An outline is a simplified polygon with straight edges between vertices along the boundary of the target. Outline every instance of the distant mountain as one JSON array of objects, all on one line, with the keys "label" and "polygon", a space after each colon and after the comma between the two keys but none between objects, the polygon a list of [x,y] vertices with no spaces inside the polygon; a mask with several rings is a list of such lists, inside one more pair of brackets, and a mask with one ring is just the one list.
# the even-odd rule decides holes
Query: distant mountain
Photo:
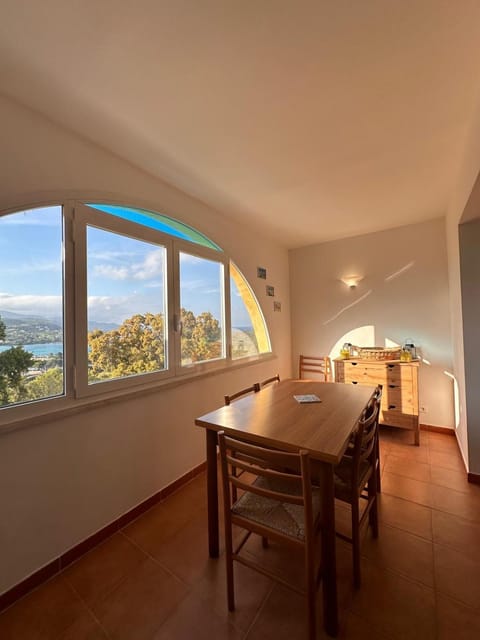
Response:
[{"label": "distant mountain", "polygon": [[[6,326],[6,332],[5,343],[14,345],[17,344],[43,344],[53,342],[61,342],[63,339],[63,334],[62,319],[28,314],[22,314],[8,311],[0,310],[0,317]],[[113,323],[99,322],[93,320],[89,322],[88,331],[96,328],[104,331],[108,331],[117,328],[117,324]]]},{"label": "distant mountain", "polygon": [[113,323],[100,322],[93,320],[88,322],[88,331],[91,331],[95,329],[98,329],[104,332],[111,331],[109,330],[117,329],[120,325]]},{"label": "distant mountain", "polygon": [[[29,314],[24,314],[12,312],[0,309],[0,317],[3,321],[10,320],[8,321],[35,322],[50,323],[60,329],[62,323],[59,320],[37,315]],[[11,322],[7,323],[11,325]]]}]

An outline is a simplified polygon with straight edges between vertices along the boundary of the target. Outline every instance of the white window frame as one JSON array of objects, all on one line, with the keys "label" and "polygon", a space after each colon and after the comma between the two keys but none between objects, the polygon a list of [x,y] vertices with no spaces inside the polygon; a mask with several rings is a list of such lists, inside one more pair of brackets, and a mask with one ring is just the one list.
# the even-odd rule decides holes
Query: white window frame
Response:
[{"label": "white window frame", "polygon": [[[272,351],[236,359],[231,357],[231,323],[230,258],[223,252],[123,219],[88,206],[87,200],[60,199],[24,204],[1,211],[0,216],[46,207],[61,207],[63,216],[63,235],[64,395],[0,407],[0,428],[4,430],[26,421],[42,421],[43,416],[65,411],[76,411],[94,401],[125,396],[143,389],[148,390],[156,388],[163,383],[174,383],[175,379],[195,376],[205,372],[225,369],[242,363],[255,362],[272,357]],[[86,233],[87,225],[166,247],[167,255],[165,285],[167,303],[165,316],[167,369],[88,384],[88,339]],[[181,335],[177,321],[180,317],[180,273],[179,256],[181,252],[223,264],[222,333],[224,352],[222,357],[204,362],[197,362],[182,366],[180,345]],[[132,204],[95,199],[95,202],[123,206],[136,207]],[[269,337],[268,329],[260,304],[259,308]]]},{"label": "white window frame", "polygon": [[174,277],[176,286],[174,290],[175,298],[175,320],[180,320],[181,307],[180,258],[180,252],[215,262],[223,265],[223,287],[221,315],[222,329],[222,337],[224,352],[222,357],[202,362],[197,362],[187,365],[181,365],[181,328],[176,321],[175,331],[176,375],[180,376],[199,371],[207,371],[228,366],[232,362],[231,355],[231,348],[230,305],[225,302],[230,300],[230,282],[229,259],[224,253],[183,240],[174,239]]},{"label": "white window frame", "polygon": [[[175,376],[175,361],[174,348],[169,337],[169,329],[172,325],[173,315],[172,292],[174,287],[172,266],[173,246],[172,238],[165,234],[141,225],[96,210],[82,204],[76,204],[74,215],[75,275],[75,329],[75,396],[80,398],[102,394],[111,391],[118,391],[144,384],[147,380],[150,384]],[[88,382],[88,348],[87,249],[86,240],[88,227],[93,227],[146,242],[163,247],[166,251],[166,277],[163,278],[166,295],[165,323],[166,341],[166,369],[91,383]]]}]

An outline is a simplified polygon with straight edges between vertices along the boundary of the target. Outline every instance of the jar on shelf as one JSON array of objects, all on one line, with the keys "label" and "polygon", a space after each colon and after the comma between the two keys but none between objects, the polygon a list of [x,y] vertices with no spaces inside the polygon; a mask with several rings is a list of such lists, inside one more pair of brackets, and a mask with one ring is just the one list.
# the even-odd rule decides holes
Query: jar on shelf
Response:
[{"label": "jar on shelf", "polygon": [[407,361],[415,360],[417,357],[417,351],[415,346],[412,340],[410,339],[406,339],[403,344],[402,348],[402,352],[404,351],[409,354],[408,360]]},{"label": "jar on shelf", "polygon": [[344,343],[340,351],[340,358],[344,359],[348,359],[351,357],[352,353],[352,344],[350,343]]}]

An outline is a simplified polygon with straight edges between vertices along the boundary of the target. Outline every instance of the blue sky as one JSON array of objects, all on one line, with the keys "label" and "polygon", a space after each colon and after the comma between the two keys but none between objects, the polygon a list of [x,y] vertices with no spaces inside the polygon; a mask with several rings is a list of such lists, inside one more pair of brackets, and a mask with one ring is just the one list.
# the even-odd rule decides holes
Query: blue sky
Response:
[{"label": "blue sky", "polygon": [[[62,242],[61,207],[46,207],[0,217],[0,310],[59,318],[62,312]],[[89,320],[118,323],[135,313],[163,312],[164,268],[165,250],[156,245],[90,227],[87,235]],[[181,274],[182,280],[181,305],[197,314],[209,309],[218,319],[220,316],[219,293],[219,264],[184,254],[181,260]],[[232,318],[234,327],[251,325],[248,314],[236,289],[232,286]]]}]

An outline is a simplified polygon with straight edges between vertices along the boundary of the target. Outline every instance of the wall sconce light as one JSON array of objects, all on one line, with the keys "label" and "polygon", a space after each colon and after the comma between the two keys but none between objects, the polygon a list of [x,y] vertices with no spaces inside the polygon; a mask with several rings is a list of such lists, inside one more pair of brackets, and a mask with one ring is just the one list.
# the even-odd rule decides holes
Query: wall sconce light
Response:
[{"label": "wall sconce light", "polygon": [[346,276],[341,278],[340,280],[351,289],[355,289],[359,283],[363,280],[363,276],[349,275],[351,276]]}]

